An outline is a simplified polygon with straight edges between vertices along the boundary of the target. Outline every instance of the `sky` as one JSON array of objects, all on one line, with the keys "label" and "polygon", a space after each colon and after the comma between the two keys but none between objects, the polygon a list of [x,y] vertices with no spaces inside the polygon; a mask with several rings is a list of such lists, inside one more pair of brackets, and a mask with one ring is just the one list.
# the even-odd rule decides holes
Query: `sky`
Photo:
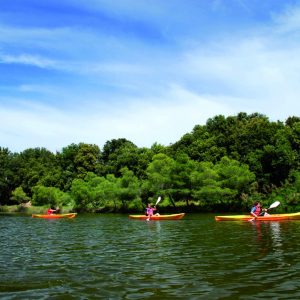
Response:
[{"label": "sky", "polygon": [[166,146],[173,144],[197,125],[205,125],[208,119],[218,115],[233,116],[240,112],[265,114],[271,121],[284,121],[291,116],[300,116],[300,0],[113,0],[0,0],[0,147],[8,148],[11,152],[20,152],[30,148],[43,147],[55,153],[73,143],[97,144],[101,149],[111,139],[125,138],[139,147],[150,147],[156,143]]}]

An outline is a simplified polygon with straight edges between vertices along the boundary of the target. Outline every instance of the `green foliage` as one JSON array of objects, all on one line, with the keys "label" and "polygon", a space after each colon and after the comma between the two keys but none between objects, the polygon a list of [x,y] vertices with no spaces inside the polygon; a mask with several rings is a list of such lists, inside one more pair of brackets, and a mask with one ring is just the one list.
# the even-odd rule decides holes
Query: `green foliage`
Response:
[{"label": "green foliage", "polygon": [[255,175],[250,171],[248,166],[239,162],[235,160],[230,159],[227,157],[223,157],[220,162],[215,165],[215,169],[219,176],[221,186],[234,190],[235,190],[238,195],[248,192],[251,185],[255,179]]},{"label": "green foliage", "polygon": [[153,194],[158,194],[168,190],[172,185],[171,174],[175,166],[175,161],[171,158],[164,154],[158,154],[153,156],[153,160],[149,165],[146,172],[148,179],[150,190]]},{"label": "green foliage", "polygon": [[32,187],[33,194],[32,199],[32,204],[37,206],[41,206],[46,205],[56,207],[60,207],[64,205],[72,205],[72,198],[67,194],[57,188],[53,187],[47,187],[39,185]]},{"label": "green foliage", "polygon": [[4,148],[0,147],[0,204],[5,204],[9,203],[9,201],[11,194],[12,190],[17,187],[17,183],[15,181],[15,175],[13,169],[13,163],[14,155],[6,148]]},{"label": "green foliage", "polygon": [[119,190],[120,188],[119,195],[120,199],[122,202],[124,208],[126,209],[127,207],[127,201],[131,201],[135,199],[139,199],[140,193],[140,186],[138,178],[133,175],[135,174],[131,171],[126,167],[126,168],[121,169],[121,173],[122,175],[119,180]]},{"label": "green foliage", "polygon": [[206,125],[196,125],[190,133],[186,133],[179,141],[166,147],[155,142],[150,148],[140,148],[125,138],[114,139],[105,143],[102,150],[96,145],[82,143],[69,145],[55,154],[43,148],[30,148],[20,153],[12,153],[6,148],[0,148],[0,205],[23,202],[31,198],[34,205],[70,205],[79,210],[98,211],[140,210],[149,201],[155,201],[160,194],[164,200],[160,207],[167,209],[179,207],[200,208],[204,210],[229,209],[248,209],[255,199],[268,203],[278,198],[282,203],[280,210],[299,210],[300,176],[300,118],[295,116],[288,118],[285,123],[278,121],[273,123],[265,116],[259,113],[247,114],[242,112],[234,116],[219,115],[207,120]]},{"label": "green foliage", "polygon": [[23,203],[30,201],[30,197],[27,196],[25,192],[24,192],[22,187],[18,187],[12,192],[11,201],[14,203],[20,204]]}]

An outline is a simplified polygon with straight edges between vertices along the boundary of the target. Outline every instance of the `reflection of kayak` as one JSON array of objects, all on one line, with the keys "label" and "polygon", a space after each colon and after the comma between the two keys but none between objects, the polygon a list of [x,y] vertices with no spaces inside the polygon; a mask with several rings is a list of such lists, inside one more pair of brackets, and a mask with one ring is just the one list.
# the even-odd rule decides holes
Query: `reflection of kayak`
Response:
[{"label": "reflection of kayak", "polygon": [[218,221],[248,221],[252,220],[259,221],[271,221],[290,220],[300,220],[300,212],[296,212],[298,213],[277,214],[274,214],[266,216],[261,216],[254,219],[252,215],[242,215],[222,216],[215,216],[215,220]]},{"label": "reflection of kayak", "polygon": [[64,214],[32,214],[32,217],[35,218],[42,218],[51,219],[68,218],[72,218],[76,217],[77,213],[68,213]]},{"label": "reflection of kayak", "polygon": [[[186,213],[179,213],[179,214],[161,215],[155,215],[151,216],[150,220],[178,220],[183,218],[185,214]],[[129,218],[132,219],[143,220],[147,220],[148,218],[148,216],[144,215],[129,215]]]}]

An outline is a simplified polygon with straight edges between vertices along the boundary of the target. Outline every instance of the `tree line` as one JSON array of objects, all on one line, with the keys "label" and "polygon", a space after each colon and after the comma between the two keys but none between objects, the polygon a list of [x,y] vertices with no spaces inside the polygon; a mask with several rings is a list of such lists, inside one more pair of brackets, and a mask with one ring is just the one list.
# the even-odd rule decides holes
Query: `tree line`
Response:
[{"label": "tree line", "polygon": [[247,210],[255,200],[267,203],[277,200],[281,201],[281,211],[296,211],[300,209],[300,117],[290,117],[284,122],[280,121],[272,122],[264,115],[258,113],[248,114],[242,112],[234,116],[227,117],[220,115],[208,119],[205,125],[196,125],[191,132],[184,135],[176,143],[166,146],[155,143],[149,148],[140,148],[125,138],[113,139],[106,142],[102,148],[94,144],[81,143],[68,145],[58,152],[53,153],[44,148],[30,148],[18,153],[12,153],[8,148],[0,147],[0,205],[20,204],[30,200],[33,205],[69,206],[78,211],[142,211],[148,201],[153,202],[161,195],[163,201],[159,204],[162,211],[184,210],[189,211],[232,211]]}]

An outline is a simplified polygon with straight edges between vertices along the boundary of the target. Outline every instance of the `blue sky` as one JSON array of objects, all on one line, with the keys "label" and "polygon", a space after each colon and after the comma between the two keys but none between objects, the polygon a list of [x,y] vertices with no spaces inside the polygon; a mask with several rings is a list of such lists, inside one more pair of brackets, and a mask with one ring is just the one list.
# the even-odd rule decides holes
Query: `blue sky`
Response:
[{"label": "blue sky", "polygon": [[140,147],[151,147],[155,142],[166,146],[177,141],[186,133],[191,132],[195,125],[204,125],[208,119],[220,114],[227,116],[241,112],[265,114],[272,121],[284,121],[290,116],[300,116],[300,1],[292,0],[127,0],[9,0],[0,2],[0,146],[9,148],[13,152],[19,152],[32,147],[44,147],[53,152],[58,151],[72,143],[80,142],[96,144],[101,148],[110,139],[126,138]]}]

